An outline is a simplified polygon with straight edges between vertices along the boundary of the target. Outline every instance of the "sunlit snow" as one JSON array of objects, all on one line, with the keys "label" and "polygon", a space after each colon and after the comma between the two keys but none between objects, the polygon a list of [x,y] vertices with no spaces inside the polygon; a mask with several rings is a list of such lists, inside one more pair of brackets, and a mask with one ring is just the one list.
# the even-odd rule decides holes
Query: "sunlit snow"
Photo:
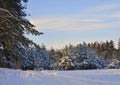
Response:
[{"label": "sunlit snow", "polygon": [[0,85],[120,85],[120,69],[111,69],[107,70],[109,69],[103,70],[84,70],[68,71],[28,71],[16,70],[12,70],[8,69],[0,68]]}]

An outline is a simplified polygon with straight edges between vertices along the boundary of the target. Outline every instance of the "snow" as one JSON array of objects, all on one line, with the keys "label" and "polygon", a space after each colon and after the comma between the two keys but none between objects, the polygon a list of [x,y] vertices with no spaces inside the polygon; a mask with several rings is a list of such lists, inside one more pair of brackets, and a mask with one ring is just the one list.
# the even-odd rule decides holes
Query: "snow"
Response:
[{"label": "snow", "polygon": [[4,68],[0,68],[0,85],[120,85],[120,69],[111,69],[107,70],[109,69],[99,70],[83,70],[67,71],[46,71],[48,70],[40,71],[32,71],[28,70],[28,71],[17,70],[13,70]]}]

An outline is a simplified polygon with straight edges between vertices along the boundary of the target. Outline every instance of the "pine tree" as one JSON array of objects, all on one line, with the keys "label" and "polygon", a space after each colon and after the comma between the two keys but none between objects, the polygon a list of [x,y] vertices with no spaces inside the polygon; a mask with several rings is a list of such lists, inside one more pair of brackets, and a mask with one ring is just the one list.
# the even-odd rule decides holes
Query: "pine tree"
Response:
[{"label": "pine tree", "polygon": [[49,56],[47,50],[46,52],[46,48],[42,48],[38,49],[35,50],[39,51],[36,53],[38,54],[35,59],[35,69],[40,70],[45,69],[43,70],[48,70],[49,68]]},{"label": "pine tree", "polygon": [[57,59],[55,51],[52,47],[51,50],[47,53],[49,53],[49,69],[52,70],[57,70],[58,68],[57,69],[58,57]]},{"label": "pine tree", "polygon": [[118,44],[118,53],[120,57],[120,39],[119,37]]},{"label": "pine tree", "polygon": [[0,0],[0,48],[3,48],[1,49],[0,50],[0,66],[2,67],[6,66],[4,67],[11,67],[10,63],[14,62],[13,61],[17,64],[19,58],[17,57],[22,57],[20,50],[17,49],[24,49],[24,47],[29,47],[31,45],[36,45],[36,44],[24,36],[25,33],[36,35],[39,35],[43,33],[37,31],[37,30],[34,29],[35,26],[29,22],[30,21],[25,18],[27,15],[24,10],[26,9],[26,6],[21,4],[24,4],[28,2],[28,0]]},{"label": "pine tree", "polygon": [[87,47],[88,46],[82,45],[77,45],[74,50],[70,57],[71,57],[72,60],[76,68],[74,69],[91,69],[104,68],[104,65],[102,64],[104,64],[94,51]]},{"label": "pine tree", "polygon": [[32,70],[48,70],[49,68],[49,63],[50,65],[49,60],[49,56],[47,50],[46,52],[46,48],[40,47],[39,46],[35,47],[34,46],[28,49],[26,54],[24,55],[26,56],[22,64],[22,69],[25,70],[29,70],[27,69]]},{"label": "pine tree", "polygon": [[58,66],[59,70],[73,70],[75,66],[69,56],[63,56],[58,63]]},{"label": "pine tree", "polygon": [[118,40],[117,47],[114,52],[114,53],[116,57],[120,57],[120,37]]}]

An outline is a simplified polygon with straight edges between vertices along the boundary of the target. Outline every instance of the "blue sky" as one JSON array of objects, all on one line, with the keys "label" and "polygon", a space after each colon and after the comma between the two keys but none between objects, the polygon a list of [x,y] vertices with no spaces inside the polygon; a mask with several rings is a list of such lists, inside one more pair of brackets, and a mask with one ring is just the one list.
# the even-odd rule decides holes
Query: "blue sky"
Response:
[{"label": "blue sky", "polygon": [[33,40],[35,42],[41,45],[43,43],[45,44],[47,48],[53,47],[56,48],[60,48],[65,47],[63,46],[70,43],[73,44],[78,44],[83,42],[84,41],[88,43],[89,42],[100,41],[113,40],[117,43],[120,33],[120,0],[39,0],[33,1],[35,0],[29,0],[27,11],[27,13],[31,14],[31,16],[26,17],[35,25],[37,30],[44,32],[44,35],[38,37],[30,35],[29,38]]}]

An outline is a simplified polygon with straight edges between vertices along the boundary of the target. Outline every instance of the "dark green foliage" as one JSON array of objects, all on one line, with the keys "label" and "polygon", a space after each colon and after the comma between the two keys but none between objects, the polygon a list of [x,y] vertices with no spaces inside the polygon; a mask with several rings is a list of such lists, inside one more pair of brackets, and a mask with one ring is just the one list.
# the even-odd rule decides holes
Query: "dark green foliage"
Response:
[{"label": "dark green foliage", "polygon": [[[22,59],[23,56],[22,56],[21,52],[26,49],[23,48],[29,47],[31,45],[36,45],[36,44],[24,36],[25,33],[30,33],[34,35],[40,35],[41,33],[34,29],[34,25],[29,22],[25,17],[27,15],[24,10],[25,8],[26,10],[26,6],[24,5],[23,7],[22,2],[23,4],[27,3],[28,0],[0,0],[0,49],[1,47],[0,52],[0,67],[4,67],[4,63],[7,68],[7,64],[2,62],[2,58],[4,58],[5,57],[7,61],[10,61],[10,59],[11,59],[16,62],[16,69],[17,67],[17,63],[19,63],[18,60]],[[11,62],[9,64],[13,62],[11,61]],[[9,57],[11,58],[6,58]]]}]

